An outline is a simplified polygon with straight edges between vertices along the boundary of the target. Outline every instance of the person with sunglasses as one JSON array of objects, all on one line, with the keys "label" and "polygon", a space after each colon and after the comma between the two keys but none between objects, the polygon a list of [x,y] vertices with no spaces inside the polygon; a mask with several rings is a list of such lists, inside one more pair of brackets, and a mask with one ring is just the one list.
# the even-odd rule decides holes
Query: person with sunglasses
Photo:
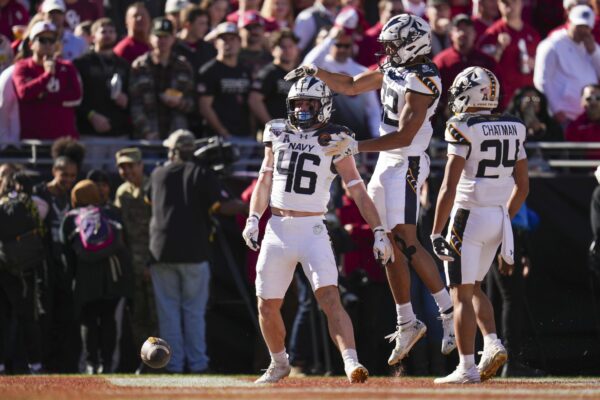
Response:
[{"label": "person with sunglasses", "polygon": [[[581,96],[581,102],[584,112],[568,125],[565,132],[565,138],[567,141],[580,142],[600,142],[600,85],[596,84],[589,84],[584,87]],[[600,159],[600,150],[590,150],[586,152],[587,158],[596,159]]]},{"label": "person with sunglasses", "polygon": [[82,97],[82,90],[77,71],[71,63],[56,57],[58,36],[58,30],[54,24],[44,21],[39,21],[32,28],[29,35],[29,45],[33,55],[16,63],[13,78],[19,104],[22,139],[35,139],[50,140],[65,136],[80,138],[75,123],[75,107],[80,104]]},{"label": "person with sunglasses", "polygon": [[[375,91],[371,90],[354,96],[349,96],[341,93],[334,97],[334,109],[332,119],[335,123],[343,124],[356,132],[358,139],[366,139],[378,136],[381,108]],[[304,65],[313,63],[318,67],[336,73],[355,75],[365,72],[367,68],[354,61],[353,56],[357,51],[353,37],[346,28],[334,26],[322,42],[307,54],[303,61]]]}]

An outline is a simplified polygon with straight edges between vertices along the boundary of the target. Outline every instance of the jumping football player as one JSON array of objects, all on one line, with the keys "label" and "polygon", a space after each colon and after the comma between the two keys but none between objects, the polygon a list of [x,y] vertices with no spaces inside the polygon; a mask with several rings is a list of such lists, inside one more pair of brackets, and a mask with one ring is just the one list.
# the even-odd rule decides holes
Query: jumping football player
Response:
[{"label": "jumping football player", "polygon": [[[507,360],[507,352],[497,337],[492,304],[480,288],[501,243],[500,254],[506,263],[514,264],[513,237],[511,221],[525,200],[529,188],[527,159],[524,147],[526,127],[522,121],[515,117],[490,113],[497,107],[500,88],[496,76],[489,70],[479,67],[470,67],[461,72],[455,79],[449,91],[451,108],[456,115],[447,122],[445,138],[448,143],[448,160],[443,181],[438,198],[431,238],[436,255],[444,261],[446,278],[451,290],[455,313],[455,329],[460,360],[457,369],[448,376],[435,379],[435,383],[476,383],[491,378]],[[479,365],[474,364],[474,347],[477,324],[484,337],[484,350]],[[447,238],[440,236],[451,214]]]},{"label": "jumping football player", "polygon": [[258,222],[265,209],[270,203],[272,216],[268,223],[257,264],[256,289],[261,330],[271,356],[271,362],[267,370],[255,383],[275,383],[290,374],[290,366],[285,348],[285,329],[280,310],[286,292],[292,279],[297,263],[301,263],[319,304],[327,317],[329,331],[342,356],[347,377],[353,383],[365,382],[369,372],[358,362],[352,324],[341,303],[337,286],[338,272],[324,218],[330,196],[330,186],[337,172],[346,185],[365,219],[374,230],[374,255],[385,266],[393,257],[393,247],[386,235],[374,204],[369,197],[352,157],[326,156],[323,148],[336,136],[349,131],[346,127],[329,123],[332,110],[332,92],[322,81],[313,77],[305,77],[294,83],[287,97],[288,119],[275,119],[266,124],[264,133],[265,153],[258,181],[251,198],[250,214],[243,232],[244,239],[251,250],[258,250]]},{"label": "jumping football player", "polygon": [[390,19],[383,28],[379,38],[388,60],[376,71],[368,71],[354,77],[329,72],[311,65],[302,66],[287,74],[289,78],[311,75],[323,80],[334,91],[349,95],[354,95],[372,90],[381,89],[381,101],[384,109],[380,126],[380,137],[359,142],[346,134],[334,139],[325,153],[346,155],[361,152],[380,152],[376,168],[368,186],[368,192],[375,204],[392,241],[396,244],[395,261],[385,269],[396,305],[397,315],[397,330],[386,338],[397,341],[388,361],[391,366],[403,359],[419,339],[424,336],[427,328],[414,314],[410,298],[410,279],[409,264],[414,269],[432,294],[438,307],[443,328],[442,353],[447,355],[456,348],[454,336],[452,302],[439,274],[435,261],[429,253],[418,241],[416,225],[419,212],[419,196],[421,188],[429,173],[429,158],[426,153],[433,131],[430,120],[436,109],[441,89],[441,81],[437,67],[425,56],[431,52],[431,28],[421,17],[407,14],[401,14]]}]

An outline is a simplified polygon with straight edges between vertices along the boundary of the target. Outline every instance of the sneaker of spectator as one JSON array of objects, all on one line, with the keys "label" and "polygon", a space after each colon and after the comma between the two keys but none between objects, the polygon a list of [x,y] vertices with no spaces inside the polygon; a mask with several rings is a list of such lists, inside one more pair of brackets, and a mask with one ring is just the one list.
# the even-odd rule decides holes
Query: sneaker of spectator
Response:
[{"label": "sneaker of spectator", "polygon": [[272,58],[271,54],[266,50],[265,21],[263,17],[256,11],[246,11],[243,15],[239,22],[241,42],[241,48],[238,59],[240,64],[243,65],[250,70],[252,79],[256,78],[258,71],[271,62]]},{"label": "sneaker of spectator", "polygon": [[379,16],[379,20],[372,27],[365,31],[362,42],[360,43],[358,53],[355,58],[357,62],[367,67],[374,65],[378,62],[377,55],[382,53],[382,47],[378,40],[379,35],[382,30],[384,25],[394,16],[404,13],[404,8],[402,4],[402,0],[379,0],[378,4]]},{"label": "sneaker of spectator", "polygon": [[497,20],[500,14],[499,13],[498,4],[497,0],[478,0],[473,2],[473,18],[474,26],[476,33],[476,37],[480,37],[485,31],[488,28]]},{"label": "sneaker of spectator", "polygon": [[498,64],[496,71],[502,90],[499,106],[500,111],[504,110],[517,88],[533,84],[533,72],[536,56],[536,48],[540,41],[539,35],[531,26],[524,22],[522,16],[523,0],[498,0],[498,6],[502,18],[488,28],[477,44],[482,51],[495,59]]},{"label": "sneaker of spectator", "polygon": [[153,19],[152,32],[150,39],[152,50],[136,59],[131,67],[129,91],[131,116],[135,130],[135,137],[150,140],[156,140],[165,138],[172,132],[178,129],[188,129],[188,116],[194,105],[193,91],[194,79],[192,68],[185,58],[176,55],[172,50],[173,45],[176,39],[174,35],[174,27],[171,21],[163,17]]},{"label": "sneaker of spectator", "polygon": [[593,11],[589,6],[580,5],[571,9],[569,16],[569,26],[567,30],[554,34],[542,41],[539,47],[535,67],[535,86],[547,96],[550,109],[557,121],[564,127],[577,118],[583,111],[583,107],[580,101],[582,90],[588,85],[597,83],[600,75],[600,52],[592,34],[592,30],[595,23],[595,16]]},{"label": "sneaker of spectator", "polygon": [[0,34],[6,36],[10,41],[16,39],[14,33],[13,26],[23,26],[28,24],[29,20],[29,14],[23,4],[17,0],[0,0]]},{"label": "sneaker of spectator", "polygon": [[90,24],[97,20],[98,18],[103,17],[103,11],[101,14],[94,0],[64,0],[66,8],[65,11],[65,20],[66,26],[70,31],[74,32],[79,24],[83,22],[90,22]]},{"label": "sneaker of spectator", "polygon": [[271,30],[275,31],[287,28],[288,29],[294,29],[294,6],[291,0],[264,0],[260,13],[267,22],[267,30]]},{"label": "sneaker of spectator", "polygon": [[312,6],[301,11],[296,18],[294,28],[294,32],[299,39],[298,46],[301,52],[301,57],[303,57],[313,48],[317,37],[322,28],[333,25],[337,12],[338,0],[316,0]]},{"label": "sneaker of spectator", "polygon": [[431,27],[431,45],[432,51],[429,58],[432,58],[451,45],[449,34],[449,31],[451,27],[450,19],[451,15],[451,10],[449,0],[427,0],[426,16]]},{"label": "sneaker of spectator", "polygon": [[150,26],[150,14],[142,2],[136,2],[129,6],[126,12],[125,19],[127,34],[114,48],[114,53],[119,56],[125,59],[131,64],[137,58],[150,50],[149,38]]},{"label": "sneaker of spectator", "polygon": [[229,13],[230,5],[228,0],[203,0],[200,5],[200,9],[206,10],[209,16],[210,30],[211,31],[217,27],[220,23],[224,22],[226,17]]},{"label": "sneaker of spectator", "polygon": [[87,51],[87,44],[83,39],[75,36],[70,29],[65,29],[66,23],[66,14],[67,8],[63,0],[44,0],[41,6],[41,11],[45,21],[53,24],[56,28],[58,36],[62,46],[58,48],[61,50],[61,57],[66,60],[70,61],[78,57]]},{"label": "sneaker of spectator", "polygon": [[173,23],[176,34],[181,30],[180,14],[183,9],[187,7],[192,4],[187,0],[167,0],[165,6],[165,17]]}]

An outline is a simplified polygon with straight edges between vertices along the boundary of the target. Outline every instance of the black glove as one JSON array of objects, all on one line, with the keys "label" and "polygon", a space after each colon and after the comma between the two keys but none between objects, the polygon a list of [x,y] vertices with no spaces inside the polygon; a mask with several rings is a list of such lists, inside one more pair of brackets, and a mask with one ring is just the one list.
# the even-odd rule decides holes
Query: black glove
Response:
[{"label": "black glove", "polygon": [[433,248],[436,255],[440,260],[449,262],[454,261],[455,257],[459,257],[454,250],[443,237],[439,234],[432,234],[430,237],[432,242]]}]

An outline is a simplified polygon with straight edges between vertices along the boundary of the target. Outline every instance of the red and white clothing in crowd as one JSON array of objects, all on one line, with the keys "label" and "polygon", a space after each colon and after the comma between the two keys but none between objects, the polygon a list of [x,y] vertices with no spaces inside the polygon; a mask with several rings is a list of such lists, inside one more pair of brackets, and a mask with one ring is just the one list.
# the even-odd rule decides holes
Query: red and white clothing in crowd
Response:
[{"label": "red and white clothing in crowd", "polygon": [[376,54],[383,52],[381,44],[377,41],[383,27],[383,24],[379,21],[365,32],[362,41],[359,45],[359,50],[355,60],[363,66],[369,67],[377,63],[378,61]]},{"label": "red and white clothing in crowd", "polygon": [[516,90],[521,87],[525,86],[529,86],[533,84],[533,60],[535,60],[536,51],[537,47],[540,42],[540,36],[532,27],[525,23],[519,32],[509,26],[506,21],[501,19],[488,28],[478,42],[477,47],[486,54],[493,56],[499,46],[498,37],[501,33],[507,33],[510,37],[510,43],[504,50],[497,66],[496,73],[502,87],[500,102],[499,106],[501,110],[505,109]]},{"label": "red and white clothing in crowd", "polygon": [[99,12],[95,0],[75,0],[71,2],[66,1],[65,23],[66,27],[72,31],[82,22],[89,21],[94,21],[104,16],[104,12]]},{"label": "red and white clothing in crowd", "polygon": [[116,55],[125,59],[131,64],[135,59],[144,54],[148,52],[151,48],[149,44],[145,42],[140,41],[130,36],[126,36],[126,37],[116,44],[113,51]]},{"label": "red and white clothing in crowd", "polygon": [[[600,142],[600,122],[590,120],[585,112],[567,126],[565,133],[565,140],[572,142]],[[587,158],[594,159],[600,159],[600,150],[590,150],[586,152]]]},{"label": "red and white clothing in crowd", "polygon": [[80,104],[82,97],[82,90],[80,80],[77,71],[71,62],[59,59],[55,60],[55,70],[54,74],[44,71],[43,66],[36,64],[32,58],[27,58],[16,63],[13,75],[13,80],[19,102],[21,129],[21,139],[36,139],[49,140],[56,139],[62,136],[79,137],[76,127],[75,112],[75,107]]},{"label": "red and white clothing in crowd", "polygon": [[29,15],[26,8],[21,3],[16,0],[9,0],[5,6],[0,8],[0,34],[8,37],[11,41],[15,39],[12,29],[13,26],[20,25],[27,25],[29,21]]}]

